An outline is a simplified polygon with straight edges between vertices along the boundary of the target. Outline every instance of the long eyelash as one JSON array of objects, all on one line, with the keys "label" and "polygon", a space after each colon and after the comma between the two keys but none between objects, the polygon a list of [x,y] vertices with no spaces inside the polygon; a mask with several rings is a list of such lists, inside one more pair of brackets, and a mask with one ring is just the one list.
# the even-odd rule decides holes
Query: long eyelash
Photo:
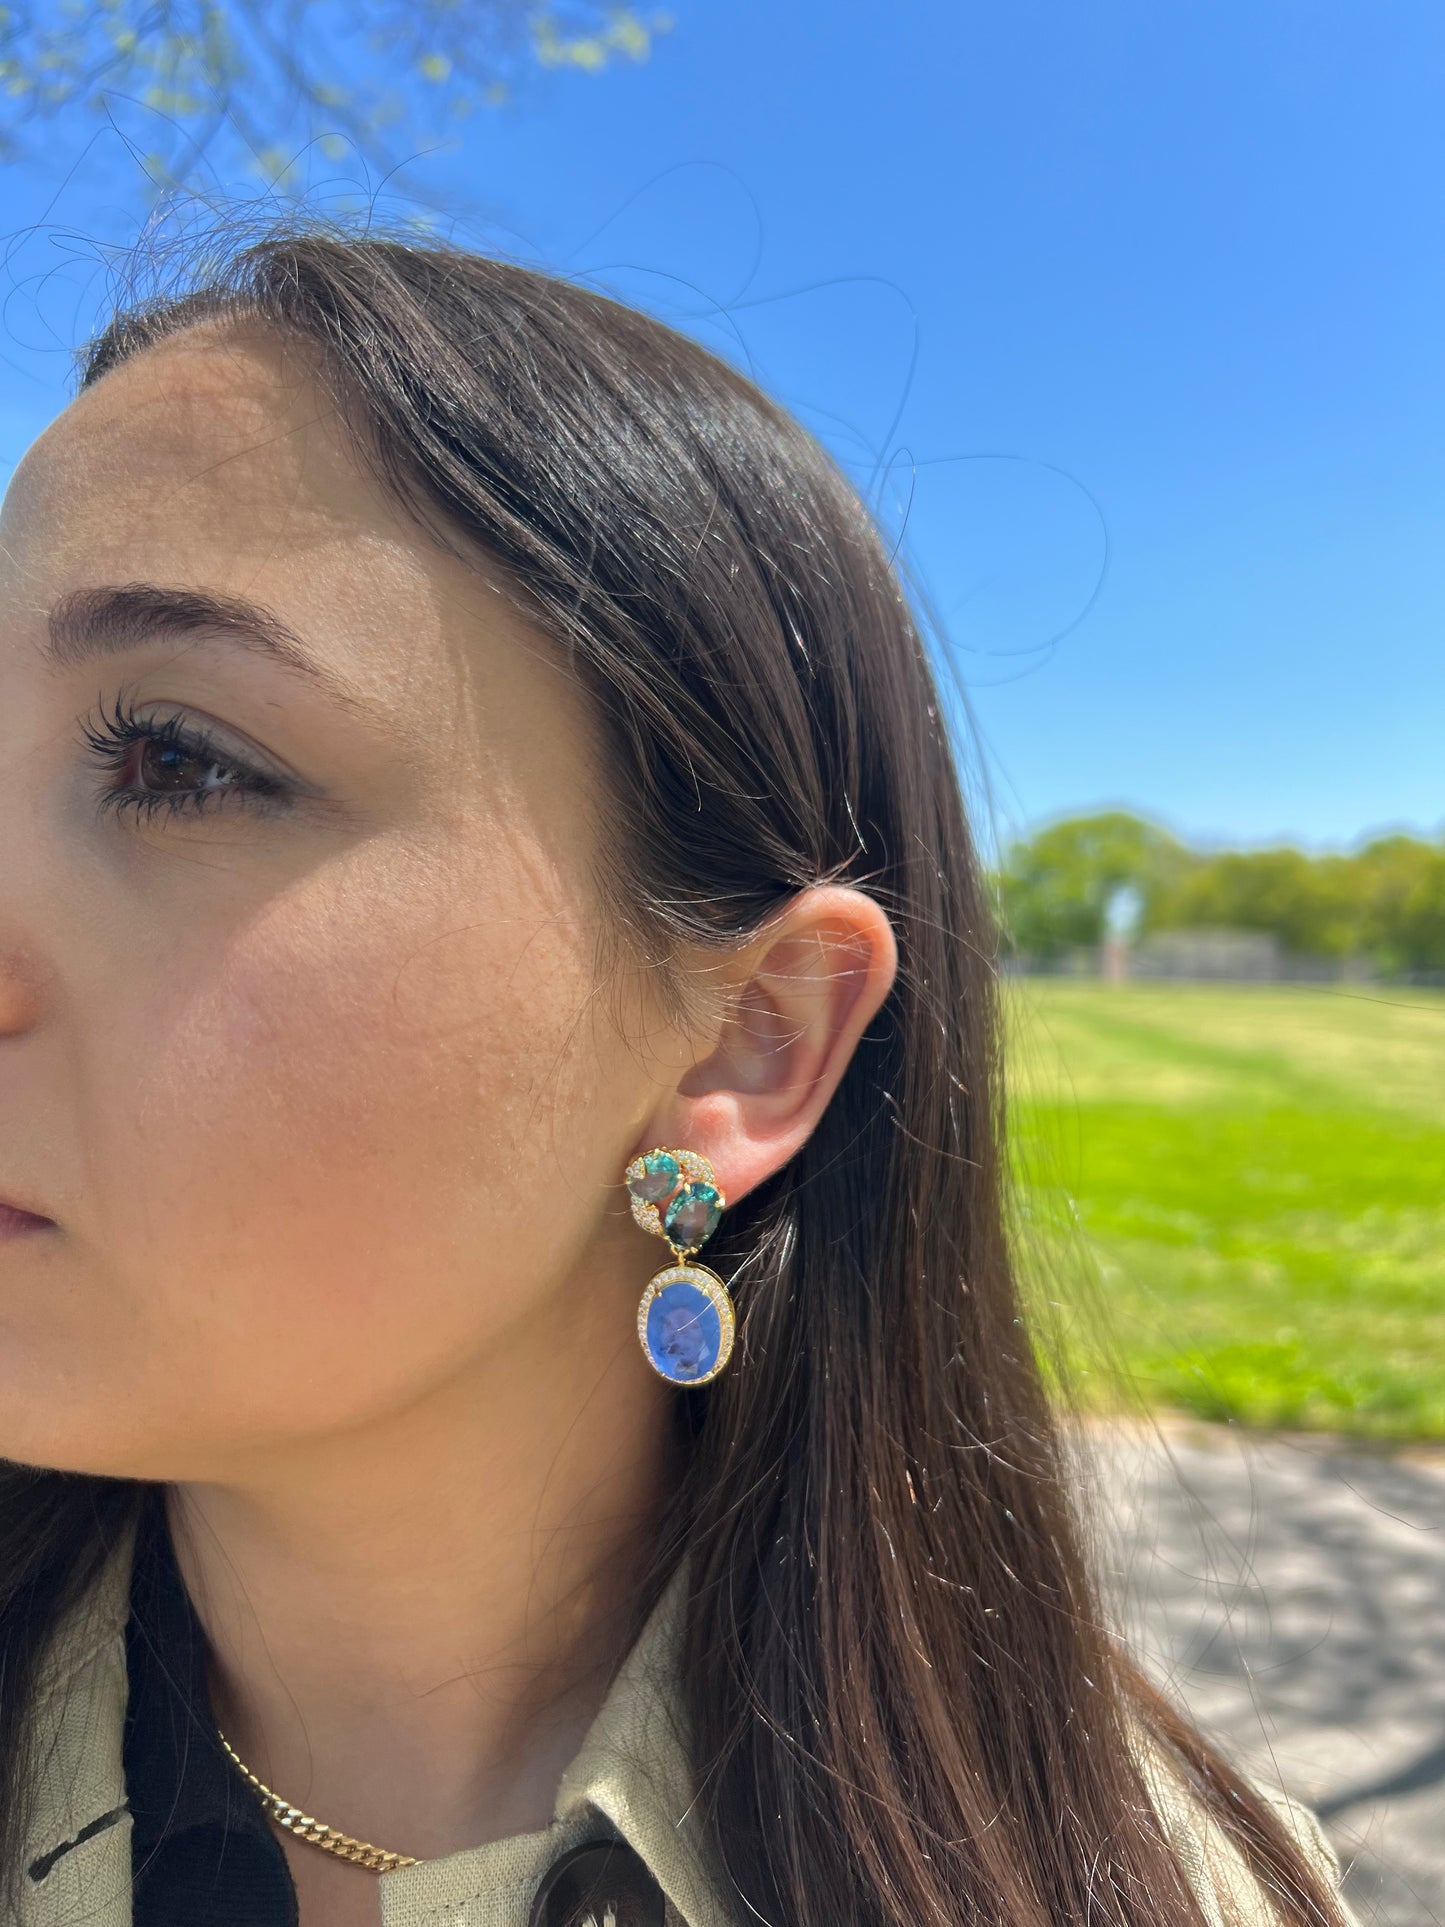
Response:
[{"label": "long eyelash", "polygon": [[185,724],[177,714],[160,721],[138,717],[123,692],[118,694],[107,713],[100,705],[82,724],[81,735],[93,758],[112,775],[122,771],[132,748],[137,741],[152,741],[178,751],[201,764],[212,764],[230,771],[239,781],[211,790],[146,791],[123,785],[100,793],[99,808],[119,814],[129,808],[148,821],[159,809],[170,815],[186,812],[197,815],[228,805],[228,797],[247,805],[282,804],[288,793],[285,784],[224,748],[203,726]]}]

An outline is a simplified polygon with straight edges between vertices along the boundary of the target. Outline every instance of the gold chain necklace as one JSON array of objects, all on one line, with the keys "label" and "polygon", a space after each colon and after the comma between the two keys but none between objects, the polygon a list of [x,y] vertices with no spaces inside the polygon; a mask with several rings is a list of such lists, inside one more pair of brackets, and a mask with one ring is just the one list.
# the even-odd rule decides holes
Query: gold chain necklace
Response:
[{"label": "gold chain necklace", "polygon": [[222,1747],[248,1783],[259,1794],[276,1823],[293,1834],[347,1861],[377,1872],[384,1872],[416,1864],[415,1858],[379,1848],[327,1826],[288,1803],[262,1782],[240,1758],[224,1735],[217,1729]]}]

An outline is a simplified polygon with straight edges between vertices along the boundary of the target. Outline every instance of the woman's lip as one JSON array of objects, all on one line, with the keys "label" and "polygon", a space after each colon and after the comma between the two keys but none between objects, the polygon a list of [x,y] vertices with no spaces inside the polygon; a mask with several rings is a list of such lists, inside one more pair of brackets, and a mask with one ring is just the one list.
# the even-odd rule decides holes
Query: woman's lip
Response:
[{"label": "woman's lip", "polygon": [[53,1220],[0,1201],[0,1238],[53,1227]]}]

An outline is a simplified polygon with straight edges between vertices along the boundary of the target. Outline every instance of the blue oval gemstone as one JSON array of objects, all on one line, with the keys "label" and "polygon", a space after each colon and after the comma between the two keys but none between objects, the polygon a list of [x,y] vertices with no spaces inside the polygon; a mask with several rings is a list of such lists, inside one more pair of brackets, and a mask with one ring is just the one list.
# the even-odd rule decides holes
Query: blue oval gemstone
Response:
[{"label": "blue oval gemstone", "polygon": [[718,1360],[723,1342],[720,1313],[710,1296],[694,1284],[681,1279],[663,1287],[651,1301],[646,1318],[647,1351],[658,1372],[676,1383],[688,1384],[709,1374]]},{"label": "blue oval gemstone", "polygon": [[673,1244],[688,1250],[698,1247],[710,1237],[720,1221],[721,1211],[716,1188],[708,1183],[693,1182],[684,1186],[663,1213],[663,1224]]},{"label": "blue oval gemstone", "polygon": [[656,1152],[645,1156],[643,1160],[644,1169],[642,1175],[628,1180],[628,1188],[632,1195],[642,1201],[656,1203],[669,1196],[681,1178],[681,1169],[676,1159],[666,1152]]}]

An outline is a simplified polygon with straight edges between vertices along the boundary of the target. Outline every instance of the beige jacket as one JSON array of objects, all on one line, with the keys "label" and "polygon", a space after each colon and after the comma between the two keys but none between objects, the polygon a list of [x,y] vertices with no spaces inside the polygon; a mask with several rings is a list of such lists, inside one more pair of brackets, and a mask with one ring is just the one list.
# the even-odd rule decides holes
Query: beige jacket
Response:
[{"label": "beige jacket", "polygon": [[[558,1791],[552,1826],[377,1876],[382,1927],[525,1927],[537,1885],[558,1855],[595,1833],[594,1811],[605,1815],[648,1864],[668,1899],[669,1927],[739,1927],[725,1913],[691,1809],[686,1746],[675,1715],[672,1685],[682,1592],[677,1583],[666,1593],[621,1672]],[[7,1927],[130,1927],[130,1828],[121,1769],[126,1694],[124,1639],[132,1548],[127,1542],[56,1636],[37,1699],[39,1795],[26,1849],[23,1902]],[[1187,1873],[1200,1895],[1212,1927],[1268,1926],[1272,1915],[1234,1851],[1162,1767],[1150,1764],[1151,1791]],[[1305,1849],[1334,1881],[1339,1869],[1312,1814],[1280,1795],[1279,1805]]]}]

